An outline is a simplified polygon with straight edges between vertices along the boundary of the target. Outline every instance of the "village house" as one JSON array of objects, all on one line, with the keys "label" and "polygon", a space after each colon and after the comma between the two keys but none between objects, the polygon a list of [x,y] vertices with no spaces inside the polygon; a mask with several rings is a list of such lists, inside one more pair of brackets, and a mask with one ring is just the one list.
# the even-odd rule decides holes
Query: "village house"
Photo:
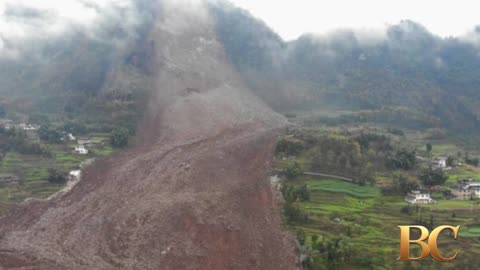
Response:
[{"label": "village house", "polygon": [[80,178],[81,174],[81,170],[72,170],[71,172],[70,170],[69,176],[71,180],[78,180]]},{"label": "village house", "polygon": [[86,155],[88,154],[88,150],[86,149],[84,145],[80,145],[75,147],[75,151],[77,154]]},{"label": "village house", "polygon": [[39,125],[35,125],[23,123],[22,123],[18,125],[19,128],[26,131],[32,131],[37,130],[41,127]]},{"label": "village house", "polygon": [[428,204],[435,203],[435,202],[428,193],[423,193],[417,190],[415,190],[410,192],[409,192],[405,198],[405,201],[412,204]]},{"label": "village house", "polygon": [[76,137],[71,133],[69,133],[67,134],[68,140],[73,141],[77,140],[76,139]]},{"label": "village house", "polygon": [[4,127],[4,128],[8,130],[12,128],[13,127],[14,127],[13,121],[9,119],[0,119],[0,125]]},{"label": "village house", "polygon": [[480,183],[478,182],[474,182],[470,179],[471,180],[464,180],[459,189],[457,194],[456,194],[458,199],[465,200],[469,200],[477,198],[480,198]]},{"label": "village house", "polygon": [[97,140],[91,139],[87,137],[79,137],[77,141],[77,143],[81,145],[85,145],[87,147],[93,147],[104,144],[102,140]]},{"label": "village house", "polygon": [[447,167],[447,158],[445,157],[437,157],[433,159],[432,164],[434,168],[441,169],[446,169]]}]

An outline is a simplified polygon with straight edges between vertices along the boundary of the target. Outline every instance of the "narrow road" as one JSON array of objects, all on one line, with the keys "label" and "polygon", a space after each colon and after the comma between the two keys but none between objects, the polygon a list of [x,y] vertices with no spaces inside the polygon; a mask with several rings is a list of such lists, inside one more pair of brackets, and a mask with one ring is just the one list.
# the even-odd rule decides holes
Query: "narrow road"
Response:
[{"label": "narrow road", "polygon": [[[303,175],[316,176],[327,177],[336,179],[349,182],[357,183],[358,181],[354,179],[341,176],[329,174],[316,172],[311,172],[305,171],[302,173]],[[279,172],[283,171],[279,169],[274,169],[275,171]]]},{"label": "narrow road", "polygon": [[304,175],[316,176],[327,177],[341,180],[351,182],[358,182],[353,179],[336,175],[327,174],[323,173],[313,172],[303,172]]}]

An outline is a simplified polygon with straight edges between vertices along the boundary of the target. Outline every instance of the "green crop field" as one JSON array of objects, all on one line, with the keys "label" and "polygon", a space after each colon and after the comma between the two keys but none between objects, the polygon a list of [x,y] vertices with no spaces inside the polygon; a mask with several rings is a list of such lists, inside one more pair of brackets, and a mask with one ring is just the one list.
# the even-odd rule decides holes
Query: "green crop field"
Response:
[{"label": "green crop field", "polygon": [[325,180],[319,181],[311,180],[306,182],[308,187],[312,191],[321,191],[346,194],[356,198],[364,199],[369,198],[374,198],[380,196],[380,191],[376,188],[369,186],[364,186],[352,185],[351,183],[334,180]]},{"label": "green crop field", "polygon": [[448,182],[453,184],[458,185],[458,180],[468,179],[472,179],[480,181],[480,174],[475,172],[469,171],[461,167],[460,168],[456,168],[448,172],[449,177]]},{"label": "green crop field", "polygon": [[460,238],[457,242],[445,236],[440,237],[441,248],[447,252],[459,251],[462,259],[468,258],[468,262],[476,259],[480,254],[480,207],[477,203],[470,201],[442,201],[437,204],[418,207],[411,206],[409,212],[405,211],[408,204],[399,196],[383,196],[379,188],[370,186],[363,186],[343,181],[328,179],[309,179],[295,181],[298,186],[306,184],[310,193],[310,201],[300,202],[301,208],[309,215],[309,222],[291,225],[292,230],[303,230],[307,237],[307,242],[312,243],[312,236],[316,235],[321,239],[331,239],[343,235],[349,240],[353,248],[354,264],[345,264],[332,269],[469,269],[467,268],[456,268],[463,263],[447,264],[440,264],[430,260],[426,262],[410,264],[397,262],[396,260],[399,254],[399,232],[398,225],[412,225],[417,224],[419,219],[426,223],[433,221],[433,226],[446,225],[461,225]]}]

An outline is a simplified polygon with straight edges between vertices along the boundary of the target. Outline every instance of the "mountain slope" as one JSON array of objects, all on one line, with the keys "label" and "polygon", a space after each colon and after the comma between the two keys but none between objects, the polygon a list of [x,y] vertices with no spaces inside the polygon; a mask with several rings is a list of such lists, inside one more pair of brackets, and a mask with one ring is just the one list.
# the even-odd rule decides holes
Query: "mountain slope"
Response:
[{"label": "mountain slope", "polygon": [[[252,89],[272,106],[278,110],[284,111],[326,108],[335,109],[391,110],[404,112],[402,117],[414,122],[418,120],[426,127],[444,127],[454,130],[459,129],[476,130],[480,127],[478,106],[480,99],[478,88],[480,75],[480,50],[477,43],[471,42],[480,34],[476,31],[465,37],[443,39],[430,33],[422,26],[410,21],[403,21],[386,29],[384,33],[369,34],[353,30],[343,30],[324,35],[304,35],[298,39],[290,42],[284,42],[271,29],[245,12],[227,4],[211,5],[212,12],[218,21],[217,30],[228,55]],[[426,115],[425,119],[414,119],[419,115]],[[405,115],[408,110],[412,115]]]},{"label": "mountain slope", "polygon": [[283,230],[267,174],[273,146],[275,130],[285,125],[285,120],[266,106],[243,83],[240,77],[229,63],[215,35],[214,24],[204,4],[192,7],[186,2],[160,2],[161,7],[148,41],[152,48],[149,58],[153,59],[151,78],[154,82],[144,123],[139,132],[139,145],[126,153],[88,168],[82,180],[71,192],[60,198],[47,202],[32,202],[21,206],[0,221],[0,265],[4,268],[65,269],[295,269],[295,243]]}]

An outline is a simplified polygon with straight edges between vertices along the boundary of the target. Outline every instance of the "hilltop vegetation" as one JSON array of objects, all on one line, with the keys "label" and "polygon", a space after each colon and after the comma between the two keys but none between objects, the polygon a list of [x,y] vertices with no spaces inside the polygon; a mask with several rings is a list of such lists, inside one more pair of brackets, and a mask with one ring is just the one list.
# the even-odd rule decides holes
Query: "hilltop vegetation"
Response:
[{"label": "hilltop vegetation", "polygon": [[337,31],[323,36],[305,35],[294,41],[285,42],[262,22],[255,19],[246,12],[229,6],[216,5],[211,8],[218,21],[217,30],[229,57],[235,64],[251,87],[271,105],[280,110],[300,110],[321,108],[365,110],[362,114],[354,114],[328,120],[355,122],[372,121],[380,123],[395,123],[410,128],[446,127],[450,129],[476,129],[480,127],[478,106],[480,102],[478,87],[480,83],[480,62],[478,46],[470,41],[480,34],[477,30],[471,33],[472,37],[458,38],[441,38],[432,34],[422,26],[412,21],[403,21],[372,37],[352,30]]},{"label": "hilltop vegetation", "polygon": [[[475,164],[480,153],[477,145],[468,140],[460,140],[441,129],[405,129],[400,125],[388,126],[370,122],[323,123],[309,120],[319,117],[311,112],[298,112],[290,119],[298,125],[290,129],[277,143],[275,165],[284,177],[282,192],[284,197],[283,212],[286,223],[299,240],[302,264],[308,269],[444,269],[467,268],[478,261],[478,230],[480,223],[477,217],[479,200],[455,200],[455,192],[463,180],[469,179],[480,180],[479,171]],[[441,245],[443,250],[469,250],[461,253],[462,260],[452,265],[440,264],[430,260],[420,263],[397,263],[399,241],[398,224],[418,224],[431,228],[444,224],[461,225],[460,241],[448,242],[444,239]],[[423,190],[431,194],[436,203],[431,205],[411,205],[404,201],[404,195],[413,190]],[[304,171],[322,173],[351,178],[353,180],[305,175]],[[437,168],[434,161],[439,157],[446,159],[447,168]]]}]

